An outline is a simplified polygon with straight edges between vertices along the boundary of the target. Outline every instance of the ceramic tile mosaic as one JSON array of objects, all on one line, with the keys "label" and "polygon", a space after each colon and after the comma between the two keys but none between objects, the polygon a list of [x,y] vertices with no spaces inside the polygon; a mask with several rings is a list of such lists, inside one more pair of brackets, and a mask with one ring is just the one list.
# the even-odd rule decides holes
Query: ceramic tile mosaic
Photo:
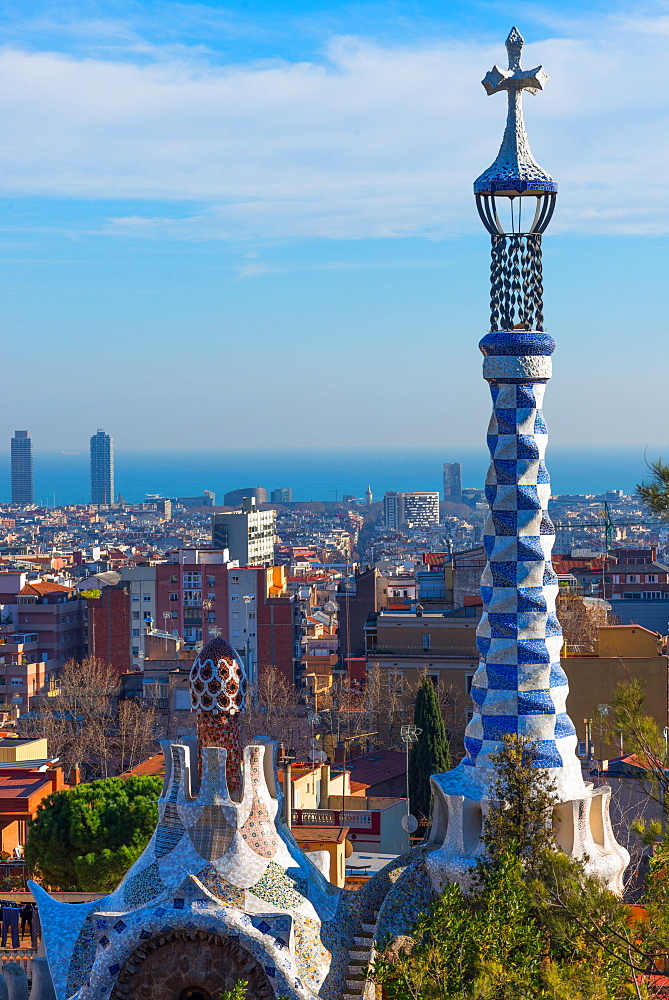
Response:
[{"label": "ceramic tile mosaic", "polygon": [[277,835],[267,809],[263,802],[254,795],[253,804],[248,818],[241,830],[241,835],[253,851],[262,857],[272,858],[276,852],[277,846]]},{"label": "ceramic tile mosaic", "polygon": [[143,870],[127,879],[124,886],[124,901],[128,907],[133,908],[143,906],[158,896],[164,891],[165,887],[160,878],[158,864],[154,862]]},{"label": "ceramic tile mosaic", "polygon": [[97,944],[97,934],[93,915],[89,914],[86,918],[76,941],[69,966],[67,985],[68,996],[74,995],[78,990],[87,983],[91,968],[94,960]]},{"label": "ceramic tile mosaic", "polygon": [[197,873],[198,880],[223,903],[227,905],[237,906],[243,909],[245,902],[245,890],[237,888],[223,878],[213,866],[210,865]]},{"label": "ceramic tile mosaic", "polygon": [[204,806],[196,823],[188,828],[188,834],[195,849],[200,856],[207,860],[214,861],[222,857],[229,849],[235,834],[235,828],[226,822],[226,817],[221,812],[221,808],[212,804]]},{"label": "ceramic tile mosaic", "polygon": [[[557,185],[533,160],[520,112],[523,89],[540,90],[547,77],[543,69],[521,70],[522,37],[514,28],[507,40],[509,71],[494,68],[482,81],[488,94],[508,91],[509,109],[503,141],[496,161],[474,184],[481,219],[493,238],[491,277],[491,331],[482,338],[483,376],[490,385],[493,409],[487,439],[491,460],[485,488],[489,511],[483,538],[487,561],[481,582],[483,613],[476,633],[481,662],[472,682],[473,716],[465,732],[466,760],[450,773],[432,777],[434,792],[445,800],[437,805],[432,835],[443,843],[425,862],[436,890],[448,879],[468,886],[476,856],[483,850],[481,836],[496,781],[495,755],[506,735],[521,735],[529,740],[536,754],[532,766],[548,770],[560,803],[576,803],[592,796],[584,783],[576,753],[576,732],[565,706],[569,687],[560,662],[563,635],[555,612],[558,583],[551,560],[555,532],[547,511],[551,490],[546,464],[547,430],[542,408],[546,385],[552,374],[553,339],[544,331],[540,258],[541,228],[535,230],[531,212],[526,245],[536,257],[532,288],[517,281],[517,265],[527,266],[515,256],[521,240],[520,229],[506,235],[485,208],[493,194],[536,192],[543,200],[538,203],[551,212]],[[589,859],[590,870],[600,875],[617,892],[629,857],[610,837],[601,849],[588,832],[585,842],[575,836],[572,854]],[[512,318],[518,303],[529,311],[518,322]]]},{"label": "ceramic tile mosaic", "polygon": [[304,902],[307,890],[306,882],[290,875],[274,862],[270,862],[266,871],[260,880],[251,887],[249,891],[259,898],[276,906],[292,909],[299,909]]}]

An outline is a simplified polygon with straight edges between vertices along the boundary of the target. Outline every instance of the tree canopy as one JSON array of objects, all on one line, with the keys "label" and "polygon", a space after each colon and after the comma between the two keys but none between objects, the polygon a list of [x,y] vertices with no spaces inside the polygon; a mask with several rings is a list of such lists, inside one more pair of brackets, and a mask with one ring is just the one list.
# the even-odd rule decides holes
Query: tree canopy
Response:
[{"label": "tree canopy", "polygon": [[20,721],[21,735],[47,738],[49,753],[57,756],[66,773],[78,767],[86,778],[105,778],[131,769],[156,750],[156,720],[154,708],[128,700],[119,700],[120,679],[117,671],[105,660],[95,657],[86,657],[83,661],[69,660],[58,677],[57,690],[30,710]]},{"label": "tree canopy", "polygon": [[157,822],[157,802],[162,785],[162,778],[133,776],[127,779],[110,778],[53,793],[40,804],[35,820],[30,824],[25,852],[26,863],[35,876],[52,888],[67,891],[111,891],[146,847]]},{"label": "tree canopy", "polygon": [[657,938],[641,945],[640,931],[630,929],[629,910],[597,880],[586,876],[583,866],[556,849],[551,827],[555,795],[547,772],[536,767],[536,755],[529,741],[520,736],[506,736],[496,758],[498,777],[486,823],[484,855],[476,862],[471,890],[466,894],[457,884],[448,884],[401,944],[381,950],[374,967],[374,979],[383,986],[386,1000],[618,1000],[649,997],[647,972],[653,968],[653,955],[658,953]]},{"label": "tree canopy", "polygon": [[650,480],[637,485],[636,491],[638,496],[650,509],[654,513],[665,519],[669,519],[669,465],[659,459],[648,464],[651,474]]},{"label": "tree canopy", "polygon": [[444,773],[450,769],[449,743],[434,684],[426,675],[422,680],[417,693],[414,712],[414,722],[417,728],[421,730],[417,742],[412,745],[409,763],[409,791],[411,807],[416,816],[428,818],[431,800],[430,778],[432,774]]}]

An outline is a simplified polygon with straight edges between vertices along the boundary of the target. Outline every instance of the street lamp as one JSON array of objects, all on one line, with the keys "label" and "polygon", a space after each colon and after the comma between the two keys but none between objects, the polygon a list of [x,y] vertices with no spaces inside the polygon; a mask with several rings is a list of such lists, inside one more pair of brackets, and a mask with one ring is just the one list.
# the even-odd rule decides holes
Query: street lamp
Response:
[{"label": "street lamp", "polygon": [[409,754],[410,748],[413,744],[418,742],[418,738],[423,731],[422,729],[413,724],[406,724],[401,726],[400,734],[401,738],[405,745],[406,755],[406,788],[407,792],[406,796],[407,810],[406,814],[402,819],[402,825],[407,833],[408,839],[408,845],[410,848],[410,836],[418,828],[418,822],[415,816],[411,815],[410,806],[409,779]]},{"label": "street lamp", "polygon": [[245,642],[245,665],[247,673],[248,683],[253,692],[255,689],[255,670],[250,661],[249,632],[248,626],[249,624],[249,606],[254,600],[254,595],[243,595],[243,599],[245,607],[245,630],[244,634]]}]

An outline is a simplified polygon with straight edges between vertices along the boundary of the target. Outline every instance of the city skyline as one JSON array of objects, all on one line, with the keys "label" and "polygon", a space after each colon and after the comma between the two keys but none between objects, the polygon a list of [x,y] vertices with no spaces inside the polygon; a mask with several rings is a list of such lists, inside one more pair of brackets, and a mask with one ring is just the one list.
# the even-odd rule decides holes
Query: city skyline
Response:
[{"label": "city skyline", "polygon": [[[7,141],[0,167],[2,252],[8,334],[19,362],[30,365],[36,392],[50,392],[54,377],[77,392],[61,393],[58,407],[31,413],[32,433],[45,449],[82,447],[74,437],[82,405],[94,403],[101,424],[114,424],[116,440],[140,448],[185,447],[196,437],[200,447],[277,447],[340,447],[412,445],[437,446],[449,434],[456,411],[461,446],[476,446],[488,417],[476,345],[488,322],[484,304],[486,246],[479,233],[470,180],[496,153],[500,111],[484,98],[478,67],[500,59],[499,40],[509,29],[510,13],[484,4],[356,6],[331,1],[317,13],[301,2],[216,7],[208,4],[52,3],[38,0],[28,17],[0,2],[4,42],[0,64],[6,98],[0,118]],[[513,11],[527,41],[528,66],[539,50],[552,78],[539,115],[531,98],[525,108],[539,162],[550,162],[562,189],[544,250],[550,332],[557,340],[555,396],[570,404],[547,403],[552,445],[632,445],[661,453],[667,442],[653,393],[636,394],[634,421],[610,399],[647,379],[646,357],[629,349],[630,332],[644,331],[660,371],[669,358],[660,327],[669,208],[661,182],[667,111],[639,74],[621,73],[631,46],[643,60],[647,75],[662,71],[666,34],[663,5],[546,3]],[[203,395],[224,392],[238,419],[233,423],[169,405],[192,377]],[[294,407],[276,404],[280,387],[292,384],[305,358],[318,378],[300,378],[299,408],[317,413],[326,399],[338,414],[325,440],[319,421],[295,421]],[[8,386],[5,411],[9,429],[23,404],[19,384]],[[411,398],[412,420],[389,420],[389,399]],[[100,400],[99,372],[115,387]],[[61,358],[63,338],[69,343],[67,367]],[[251,362],[254,393],[246,392]]]}]

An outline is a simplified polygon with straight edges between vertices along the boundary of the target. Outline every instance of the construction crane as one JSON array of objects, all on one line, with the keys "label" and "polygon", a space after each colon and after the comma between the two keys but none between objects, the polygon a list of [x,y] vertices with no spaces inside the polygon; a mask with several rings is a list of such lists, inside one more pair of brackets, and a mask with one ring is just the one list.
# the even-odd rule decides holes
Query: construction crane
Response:
[{"label": "construction crane", "polygon": [[[610,507],[608,501],[604,501],[603,508],[603,512],[598,516],[604,520],[605,538],[605,552],[607,553],[613,549],[614,534],[615,528],[632,527],[655,527],[666,526],[662,520],[649,518],[645,520],[639,521],[614,522],[611,516]],[[583,528],[596,527],[602,528],[602,520],[594,522],[578,522],[574,524],[555,522],[554,526],[557,528],[574,529],[575,530]]]}]

